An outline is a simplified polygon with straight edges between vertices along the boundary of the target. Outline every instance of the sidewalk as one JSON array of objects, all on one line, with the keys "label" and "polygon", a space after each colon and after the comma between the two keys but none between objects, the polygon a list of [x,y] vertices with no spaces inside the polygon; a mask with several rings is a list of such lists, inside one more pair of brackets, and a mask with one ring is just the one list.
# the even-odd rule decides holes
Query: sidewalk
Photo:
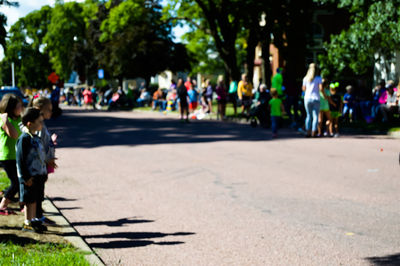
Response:
[{"label": "sidewalk", "polygon": [[[86,258],[91,265],[105,265],[100,259],[80,236],[52,202],[47,197],[43,203],[43,208],[47,217],[56,222],[56,226],[48,226],[48,231],[39,234],[21,231],[21,225],[23,224],[24,214],[18,211],[16,215],[0,216],[0,238],[3,240],[12,240],[13,242],[24,243],[46,242],[55,243],[64,243],[68,242],[78,249],[87,253]],[[14,209],[18,208],[18,203],[13,203],[9,206]]]}]

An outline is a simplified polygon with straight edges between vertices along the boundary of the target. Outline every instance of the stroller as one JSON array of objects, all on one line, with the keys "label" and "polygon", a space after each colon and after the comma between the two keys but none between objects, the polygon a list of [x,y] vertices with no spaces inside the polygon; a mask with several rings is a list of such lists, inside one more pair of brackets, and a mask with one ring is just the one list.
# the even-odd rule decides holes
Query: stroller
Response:
[{"label": "stroller", "polygon": [[259,123],[263,128],[268,128],[270,124],[269,110],[268,109],[267,103],[260,103],[254,102],[251,106],[249,113],[249,118],[251,127],[255,128]]}]

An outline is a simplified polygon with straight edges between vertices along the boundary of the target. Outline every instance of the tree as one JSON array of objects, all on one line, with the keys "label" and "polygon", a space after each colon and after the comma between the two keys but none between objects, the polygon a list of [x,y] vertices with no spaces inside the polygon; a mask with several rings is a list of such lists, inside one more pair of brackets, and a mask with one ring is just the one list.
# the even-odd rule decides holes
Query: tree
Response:
[{"label": "tree", "polygon": [[[272,42],[279,48],[287,64],[295,74],[304,74],[304,61],[306,45],[306,34],[310,21],[309,11],[313,0],[302,1],[290,0],[267,0],[263,1],[253,0],[188,0],[182,1],[170,0],[166,9],[170,14],[166,19],[179,21],[189,24],[196,42],[196,36],[205,35],[211,36],[213,41],[208,44],[214,46],[224,64],[225,70],[228,76],[239,79],[242,62],[246,62],[248,75],[252,77],[253,71],[256,46],[261,42],[264,65],[266,72],[266,82],[269,83],[271,74],[269,58],[270,54],[269,47]],[[202,51],[213,52],[207,46],[203,45]],[[259,25],[263,15],[265,19],[264,24]]]},{"label": "tree", "polygon": [[[228,76],[238,80],[240,75],[239,67],[237,63],[236,42],[240,24],[240,17],[241,1],[237,0],[196,0],[192,1],[188,0],[181,1],[175,0],[171,0],[169,4],[170,9],[177,8],[177,16],[168,19],[172,20],[177,19],[187,21],[191,25],[211,36],[219,55],[223,62],[225,71]],[[194,1],[197,5],[192,5]]]},{"label": "tree", "polygon": [[[5,28],[5,27],[7,24],[7,18],[4,14],[0,13],[0,45],[4,48],[2,49],[6,50],[6,42],[7,32]],[[2,5],[18,7],[19,6],[18,2],[16,2],[5,0],[0,0],[0,6]]]},{"label": "tree", "polygon": [[206,34],[202,31],[197,30],[185,33],[182,38],[185,43],[186,48],[190,54],[191,58],[193,58],[191,67],[192,71],[191,74],[201,73],[206,74],[224,73],[224,67],[223,62],[215,48],[215,45],[211,36]]},{"label": "tree", "polygon": [[[396,0],[359,1],[339,0],[319,0],[320,4],[327,4],[334,3],[337,7],[349,9],[352,16],[352,22],[348,29],[341,32],[340,34],[332,36],[329,43],[325,43],[326,55],[320,57],[321,65],[326,70],[325,74],[336,78],[348,69],[359,75],[365,74],[371,70],[375,61],[384,58],[389,61],[394,55],[400,44],[400,22],[399,18],[400,12],[400,1]],[[376,59],[374,55],[378,55]]]},{"label": "tree", "polygon": [[183,69],[189,66],[187,62],[189,61],[186,51],[181,45],[175,45],[172,40],[171,29],[171,25],[163,22],[161,19],[162,16],[160,2],[156,0],[128,0],[122,2],[114,7],[110,8],[109,15],[102,23],[100,28],[102,32],[100,39],[105,48],[100,63],[110,73],[121,81],[123,77],[127,78],[142,77],[148,82],[152,76],[167,69],[174,71]]},{"label": "tree", "polygon": [[75,47],[81,47],[85,46],[85,35],[86,25],[84,17],[82,4],[74,2],[62,3],[57,3],[53,9],[50,23],[48,27],[48,31],[43,40],[47,46],[46,48],[49,52],[51,62],[57,74],[63,78],[68,79],[70,74],[76,65],[74,65],[73,54],[78,49]]},{"label": "tree", "polygon": [[44,87],[48,84],[47,77],[51,72],[51,66],[49,60],[49,56],[43,44],[43,39],[47,31],[47,27],[51,19],[51,8],[48,6],[44,6],[40,10],[31,12],[26,16],[18,20],[11,28],[9,34],[9,39],[6,44],[8,48],[5,53],[5,57],[3,61],[3,71],[7,69],[12,62],[14,62],[16,67],[16,71],[17,85],[22,86]]}]

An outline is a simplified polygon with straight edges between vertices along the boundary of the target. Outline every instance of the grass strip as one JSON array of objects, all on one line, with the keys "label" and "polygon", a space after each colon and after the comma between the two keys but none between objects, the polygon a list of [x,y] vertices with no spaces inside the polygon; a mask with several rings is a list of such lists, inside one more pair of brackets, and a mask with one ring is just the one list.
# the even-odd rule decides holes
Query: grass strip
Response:
[{"label": "grass strip", "polygon": [[10,185],[10,181],[7,176],[5,172],[4,171],[0,171],[0,191],[2,191],[9,187]]},{"label": "grass strip", "polygon": [[76,248],[69,244],[40,243],[16,244],[10,241],[4,243],[0,243],[0,265],[90,265],[85,258],[86,252],[78,251]]},{"label": "grass strip", "polygon": [[[13,234],[4,234],[0,233],[0,265],[77,265],[90,265],[85,258],[89,253],[78,250],[70,244],[48,243],[43,243],[27,237],[18,236]],[[6,189],[10,184],[8,177],[4,171],[0,171],[0,191]]]}]

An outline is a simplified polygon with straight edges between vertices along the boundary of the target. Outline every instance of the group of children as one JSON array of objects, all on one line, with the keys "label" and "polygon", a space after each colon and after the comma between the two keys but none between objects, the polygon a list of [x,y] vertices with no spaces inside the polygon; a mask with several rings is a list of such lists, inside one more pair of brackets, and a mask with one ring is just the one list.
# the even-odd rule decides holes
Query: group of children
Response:
[{"label": "group of children", "polygon": [[[339,136],[339,118],[343,109],[347,102],[346,101],[346,96],[343,101],[341,96],[337,92],[337,88],[339,87],[339,83],[330,83],[326,80],[323,80],[322,87],[324,91],[320,91],[320,108],[318,118],[318,136],[326,136],[335,137]],[[267,95],[266,85],[261,84],[257,105],[264,105],[263,109],[267,110],[266,112],[269,116],[273,139],[277,136],[278,129],[282,116],[286,113],[282,97],[280,97],[277,89],[271,88],[268,96],[262,97],[264,94]],[[259,120],[265,120],[265,117],[260,116]],[[345,89],[351,90],[351,86]],[[264,98],[266,99],[263,103]]]},{"label": "group of children", "polygon": [[[318,136],[322,136],[339,137],[339,118],[343,109],[343,102],[341,96],[337,94],[337,89],[339,86],[338,82],[333,83],[329,83],[327,80],[323,79],[322,84],[322,88],[324,92],[320,91],[320,108],[318,120]],[[324,123],[327,129],[324,132]]]},{"label": "group of children", "polygon": [[30,106],[24,110],[22,102],[18,97],[12,94],[6,94],[2,99],[0,103],[1,120],[0,123],[0,164],[4,169],[11,182],[10,187],[3,193],[3,197],[0,204],[0,215],[11,215],[16,213],[8,206],[18,193],[21,209],[24,213],[25,219],[22,228],[23,231],[40,232],[47,230],[46,224],[54,224],[54,222],[43,215],[42,204],[44,197],[44,189],[49,173],[52,173],[57,166],[55,162],[55,149],[57,134],[50,135],[42,120],[51,119],[52,111],[52,102],[47,98],[42,96],[32,99]]}]

